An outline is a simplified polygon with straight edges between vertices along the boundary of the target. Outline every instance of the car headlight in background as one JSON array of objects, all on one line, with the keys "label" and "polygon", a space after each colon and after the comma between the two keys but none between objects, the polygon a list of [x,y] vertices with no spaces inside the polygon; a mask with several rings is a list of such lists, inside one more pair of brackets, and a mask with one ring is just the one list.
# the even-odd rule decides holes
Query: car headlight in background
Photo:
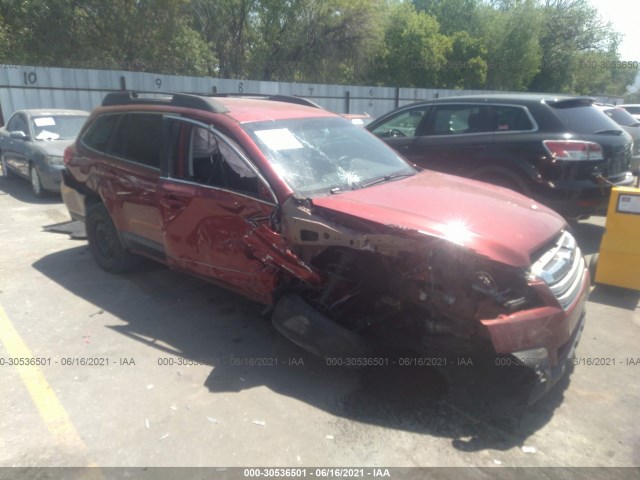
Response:
[{"label": "car headlight in background", "polygon": [[61,156],[46,156],[45,159],[47,163],[48,164],[53,166],[54,165],[63,165],[63,157]]}]

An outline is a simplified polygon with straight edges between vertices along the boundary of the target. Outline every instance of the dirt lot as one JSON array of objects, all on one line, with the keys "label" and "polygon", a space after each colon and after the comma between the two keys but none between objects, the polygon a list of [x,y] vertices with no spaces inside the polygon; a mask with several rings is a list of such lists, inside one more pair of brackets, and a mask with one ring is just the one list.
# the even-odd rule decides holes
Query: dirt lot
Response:
[{"label": "dirt lot", "polygon": [[[42,227],[69,219],[59,196],[35,201],[25,181],[0,179],[0,368],[2,383],[0,406],[0,467],[56,467],[79,466],[122,467],[234,466],[481,467],[640,467],[640,316],[638,292],[599,286],[592,292],[586,326],[577,353],[578,364],[571,377],[541,401],[520,414],[513,414],[498,379],[512,377],[509,367],[484,368],[456,364],[441,368],[394,368],[357,371],[328,366],[283,339],[260,314],[262,307],[201,281],[148,262],[134,273],[119,277],[101,271],[92,260],[85,241],[46,231]],[[575,227],[581,246],[588,256],[597,250],[605,218],[594,218]],[[10,358],[38,358],[39,367],[9,365]],[[0,478],[22,478],[23,471],[0,469]],[[635,468],[623,474],[637,475]]]}]

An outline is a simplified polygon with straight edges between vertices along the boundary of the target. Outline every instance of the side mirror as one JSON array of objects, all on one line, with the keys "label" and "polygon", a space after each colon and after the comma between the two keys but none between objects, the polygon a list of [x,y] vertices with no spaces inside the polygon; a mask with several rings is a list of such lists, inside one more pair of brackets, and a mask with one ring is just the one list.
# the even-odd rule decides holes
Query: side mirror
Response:
[{"label": "side mirror", "polygon": [[30,137],[27,135],[22,131],[13,131],[11,132],[10,133],[10,138],[12,139],[25,141],[30,140]]}]

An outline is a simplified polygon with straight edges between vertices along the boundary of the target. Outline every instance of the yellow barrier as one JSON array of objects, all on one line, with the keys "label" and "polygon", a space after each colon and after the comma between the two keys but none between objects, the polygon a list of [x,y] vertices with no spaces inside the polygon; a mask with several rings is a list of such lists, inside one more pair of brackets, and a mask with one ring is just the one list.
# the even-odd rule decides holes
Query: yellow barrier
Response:
[{"label": "yellow barrier", "polygon": [[611,192],[606,221],[605,232],[603,237],[597,262],[595,279],[596,283],[607,284],[636,290],[640,290],[640,188],[624,187],[614,187]]}]

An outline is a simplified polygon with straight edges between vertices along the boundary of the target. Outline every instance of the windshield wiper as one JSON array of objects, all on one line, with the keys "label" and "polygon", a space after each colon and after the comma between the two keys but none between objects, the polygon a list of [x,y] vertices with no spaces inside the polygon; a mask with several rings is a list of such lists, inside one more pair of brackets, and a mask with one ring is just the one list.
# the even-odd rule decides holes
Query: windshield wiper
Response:
[{"label": "windshield wiper", "polygon": [[409,172],[403,171],[401,172],[397,172],[389,174],[383,176],[369,181],[364,183],[360,184],[360,188],[366,188],[372,186],[376,184],[385,182],[400,178],[407,177],[415,175],[416,172]]}]

